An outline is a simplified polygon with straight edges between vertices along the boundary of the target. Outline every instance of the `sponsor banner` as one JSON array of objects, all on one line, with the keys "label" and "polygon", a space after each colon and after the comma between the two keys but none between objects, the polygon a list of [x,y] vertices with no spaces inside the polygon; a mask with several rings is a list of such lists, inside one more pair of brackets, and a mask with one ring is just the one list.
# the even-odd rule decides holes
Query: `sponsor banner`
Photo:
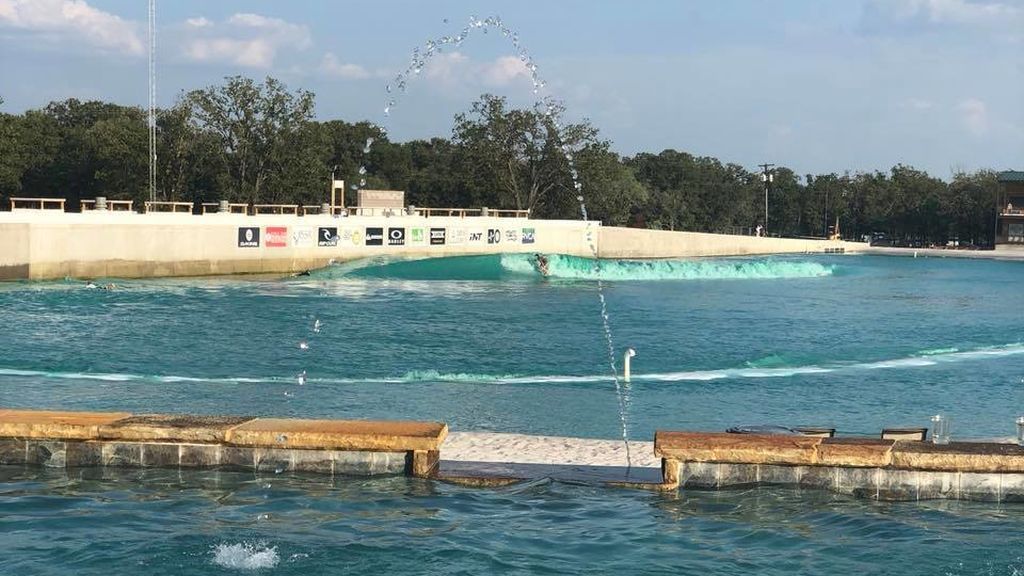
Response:
[{"label": "sponsor banner", "polygon": [[237,246],[243,248],[260,247],[260,229],[257,227],[238,227],[238,241]]},{"label": "sponsor banner", "polygon": [[430,245],[444,245],[446,242],[446,228],[430,228]]},{"label": "sponsor banner", "polygon": [[409,244],[414,245],[423,245],[426,243],[426,239],[425,230],[422,228],[411,228],[409,231]]},{"label": "sponsor banner", "polygon": [[533,244],[535,240],[535,228],[523,228],[521,231],[521,240],[523,244]]},{"label": "sponsor banner", "polygon": [[367,227],[365,230],[365,245],[370,246],[382,246],[384,243],[384,229],[380,227]]},{"label": "sponsor banner", "polygon": [[312,247],[314,244],[314,232],[312,227],[295,227],[292,231],[291,238],[293,247]]},{"label": "sponsor banner", "polygon": [[509,243],[513,243],[514,244],[519,242],[519,234],[518,230],[513,229],[505,231],[505,241]]},{"label": "sponsor banner", "polygon": [[405,246],[406,232],[405,228],[388,228],[388,239],[387,244],[390,246]]},{"label": "sponsor banner", "polygon": [[286,247],[288,240],[288,231],[287,227],[275,227],[269,226],[265,228],[265,247]]},{"label": "sponsor banner", "polygon": [[318,227],[317,244],[320,247],[330,247],[337,246],[339,240],[338,229],[335,227]]},{"label": "sponsor banner", "polygon": [[448,230],[448,244],[455,245],[465,244],[468,240],[468,233],[466,229],[457,228]]},{"label": "sponsor banner", "polygon": [[479,243],[483,242],[484,238],[484,230],[475,229],[468,232],[468,242],[473,243]]},{"label": "sponsor banner", "polygon": [[501,242],[501,231],[498,229],[489,229],[487,232],[487,244],[497,244]]}]

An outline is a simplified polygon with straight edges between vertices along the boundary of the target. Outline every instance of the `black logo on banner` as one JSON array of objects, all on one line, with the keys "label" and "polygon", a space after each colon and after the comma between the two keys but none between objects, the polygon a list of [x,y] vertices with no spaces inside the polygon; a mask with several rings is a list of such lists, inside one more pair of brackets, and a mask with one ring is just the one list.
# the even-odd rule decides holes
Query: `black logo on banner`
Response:
[{"label": "black logo on banner", "polygon": [[337,246],[338,240],[337,227],[320,227],[318,231],[318,246],[325,247]]},{"label": "black logo on banner", "polygon": [[373,228],[365,228],[365,245],[370,246],[382,246],[384,237],[383,228],[377,227]]},{"label": "black logo on banner", "polygon": [[429,243],[432,245],[444,245],[446,240],[446,228],[430,228],[430,238]]},{"label": "black logo on banner", "polygon": [[405,244],[405,228],[388,228],[388,246],[400,246]]},{"label": "black logo on banner", "polygon": [[257,227],[238,227],[238,247],[260,247],[260,229]]},{"label": "black logo on banner", "polygon": [[487,240],[488,244],[495,244],[500,243],[501,239],[501,234],[500,230],[496,229],[489,229],[487,235]]}]

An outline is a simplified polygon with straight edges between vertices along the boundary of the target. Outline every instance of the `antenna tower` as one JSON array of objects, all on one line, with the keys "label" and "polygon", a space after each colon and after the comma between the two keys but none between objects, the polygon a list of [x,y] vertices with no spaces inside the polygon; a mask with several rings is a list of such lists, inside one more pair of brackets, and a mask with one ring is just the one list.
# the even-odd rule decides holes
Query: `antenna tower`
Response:
[{"label": "antenna tower", "polygon": [[149,150],[149,180],[148,184],[150,201],[156,201],[156,0],[149,0],[148,7],[149,57],[149,93],[148,116]]}]

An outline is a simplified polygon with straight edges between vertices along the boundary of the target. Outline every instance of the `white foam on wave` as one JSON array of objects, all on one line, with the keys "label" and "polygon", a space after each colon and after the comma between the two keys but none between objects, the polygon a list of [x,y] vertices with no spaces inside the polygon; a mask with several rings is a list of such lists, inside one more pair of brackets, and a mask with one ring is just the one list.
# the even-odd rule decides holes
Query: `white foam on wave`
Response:
[{"label": "white foam on wave", "polygon": [[[633,382],[664,382],[709,381],[735,379],[782,378],[801,375],[868,370],[918,368],[950,363],[998,358],[1024,354],[1024,343],[1010,344],[984,347],[963,351],[951,347],[949,352],[929,351],[906,357],[855,363],[830,363],[818,365],[731,368],[644,374],[633,374]],[[371,384],[408,384],[422,382],[435,382],[481,384],[577,384],[606,383],[612,380],[609,375],[548,375],[526,376],[516,374],[496,375],[465,373],[445,373],[435,370],[409,371],[401,377],[335,378],[309,378],[306,383],[334,385]],[[114,373],[49,372],[0,367],[0,376],[33,377],[80,380],[94,380],[118,382],[169,383],[204,383],[227,384],[249,383],[272,384],[291,384],[295,380],[291,377],[242,377],[208,378],[172,375],[154,376]]]},{"label": "white foam on wave", "polygon": [[242,570],[256,570],[276,567],[280,560],[276,547],[268,547],[265,542],[243,542],[232,544],[219,544],[212,549],[213,563],[226,568]]}]

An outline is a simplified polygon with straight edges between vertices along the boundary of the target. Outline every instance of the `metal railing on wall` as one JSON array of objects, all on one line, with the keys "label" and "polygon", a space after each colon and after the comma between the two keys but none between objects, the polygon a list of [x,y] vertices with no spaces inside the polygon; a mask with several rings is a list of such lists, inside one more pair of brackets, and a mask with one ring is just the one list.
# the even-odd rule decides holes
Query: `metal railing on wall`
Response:
[{"label": "metal railing on wall", "polygon": [[118,200],[106,199],[102,202],[98,199],[94,200],[80,200],[81,211],[107,210],[111,211],[132,212],[134,202],[131,200]]},{"label": "metal railing on wall", "polygon": [[66,200],[62,198],[41,198],[19,197],[11,197],[9,200],[11,210],[33,209],[36,210],[56,210],[65,211]]},{"label": "metal railing on wall", "polygon": [[192,214],[194,204],[190,202],[160,201],[148,201],[144,203],[144,213],[158,212],[167,213],[181,213]]},{"label": "metal railing on wall", "polygon": [[[530,218],[530,210],[475,208],[374,207],[349,207],[321,205],[263,204],[204,202],[198,205],[200,214],[225,213],[244,215],[279,215],[298,216],[313,215],[391,217],[404,216],[468,218],[473,217],[516,218]],[[66,211],[66,199],[61,198],[9,197],[10,210],[53,210]],[[131,212],[135,203],[131,200],[115,200],[98,198],[94,200],[80,200],[81,211],[108,211]],[[166,201],[145,201],[142,213],[166,213],[193,214],[196,204],[192,202]]]}]

